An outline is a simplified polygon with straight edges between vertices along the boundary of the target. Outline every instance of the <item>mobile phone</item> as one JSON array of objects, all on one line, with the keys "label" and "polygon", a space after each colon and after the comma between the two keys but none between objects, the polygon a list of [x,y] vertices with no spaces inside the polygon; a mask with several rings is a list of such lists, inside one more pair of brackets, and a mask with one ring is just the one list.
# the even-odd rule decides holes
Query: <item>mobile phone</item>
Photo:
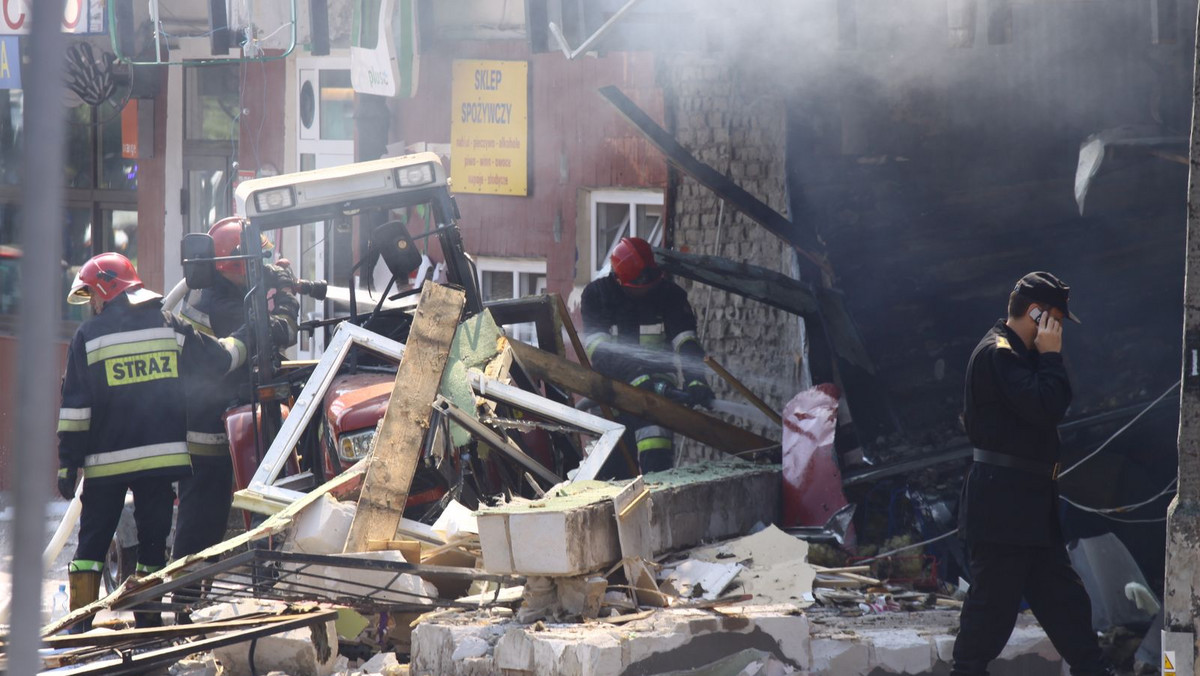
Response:
[{"label": "mobile phone", "polygon": [[1035,307],[1031,310],[1030,315],[1031,319],[1035,321],[1040,323],[1040,320],[1044,313],[1044,311],[1037,307]]}]

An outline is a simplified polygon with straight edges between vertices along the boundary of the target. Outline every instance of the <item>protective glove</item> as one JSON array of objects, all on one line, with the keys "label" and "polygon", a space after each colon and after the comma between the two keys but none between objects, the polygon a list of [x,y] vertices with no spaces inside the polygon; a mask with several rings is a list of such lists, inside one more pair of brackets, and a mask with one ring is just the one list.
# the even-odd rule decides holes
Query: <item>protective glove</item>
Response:
[{"label": "protective glove", "polygon": [[74,467],[59,468],[58,474],[57,485],[60,496],[67,500],[74,499],[76,486],[78,479],[78,468]]},{"label": "protective glove", "polygon": [[696,406],[702,406],[707,407],[716,396],[706,382],[695,380],[688,383],[686,390],[688,396],[689,404]]},{"label": "protective glove", "polygon": [[676,403],[683,404],[688,404],[688,393],[676,387],[668,380],[662,377],[656,376],[642,375],[630,382],[636,387],[653,392],[658,395],[669,399]]},{"label": "protective glove", "polygon": [[264,266],[264,270],[267,281],[268,288],[285,290],[289,292],[293,291],[296,284],[296,280],[290,267],[290,263],[285,260],[280,260],[278,265],[269,264]]}]

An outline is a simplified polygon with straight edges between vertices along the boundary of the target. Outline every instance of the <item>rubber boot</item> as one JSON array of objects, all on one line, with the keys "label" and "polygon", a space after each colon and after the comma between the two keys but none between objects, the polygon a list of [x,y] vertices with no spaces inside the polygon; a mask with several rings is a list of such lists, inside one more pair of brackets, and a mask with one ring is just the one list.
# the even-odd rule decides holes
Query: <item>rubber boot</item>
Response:
[{"label": "rubber boot", "polygon": [[[73,612],[98,600],[101,582],[101,573],[94,571],[68,572],[69,592],[69,610]],[[91,630],[93,618],[89,617],[80,621],[68,629],[68,633],[73,634],[82,633]]]},{"label": "rubber boot", "polygon": [[[164,626],[162,612],[154,611],[139,610],[137,605],[133,608],[135,620],[134,628],[152,628]],[[131,578],[137,579],[149,574],[148,572],[136,572]],[[161,597],[152,601],[156,603],[161,601]]]}]

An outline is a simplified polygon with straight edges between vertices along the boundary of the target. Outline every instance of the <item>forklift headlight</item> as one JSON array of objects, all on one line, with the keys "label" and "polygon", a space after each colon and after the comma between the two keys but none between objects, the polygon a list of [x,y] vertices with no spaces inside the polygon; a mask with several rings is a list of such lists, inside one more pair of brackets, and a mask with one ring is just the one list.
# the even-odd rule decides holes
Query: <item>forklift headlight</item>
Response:
[{"label": "forklift headlight", "polygon": [[435,174],[433,166],[430,162],[417,165],[402,167],[395,169],[395,177],[396,185],[401,188],[410,188],[417,187],[433,183],[435,179]]},{"label": "forklift headlight", "polygon": [[291,208],[295,206],[295,196],[292,187],[282,187],[259,191],[254,194],[255,203],[259,212],[277,211],[283,209]]},{"label": "forklift headlight", "polygon": [[345,462],[356,462],[369,454],[375,434],[375,428],[343,435],[339,438],[338,447],[338,457]]}]

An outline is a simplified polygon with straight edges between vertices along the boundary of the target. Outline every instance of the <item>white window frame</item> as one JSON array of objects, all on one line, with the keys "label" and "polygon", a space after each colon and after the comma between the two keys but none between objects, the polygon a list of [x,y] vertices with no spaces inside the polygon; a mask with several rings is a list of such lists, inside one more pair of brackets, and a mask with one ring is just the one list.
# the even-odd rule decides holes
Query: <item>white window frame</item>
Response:
[{"label": "white window frame", "polygon": [[[541,275],[545,281],[547,274],[547,265],[545,260],[539,259],[479,256],[475,258],[475,265],[478,276],[477,281],[482,296],[485,288],[483,276],[485,272],[510,272],[512,276],[512,282],[515,294],[521,290],[520,275],[525,274]],[[510,336],[537,346],[536,335],[536,326],[532,323],[510,325],[506,331]],[[547,287],[543,286],[542,290],[544,293]]]},{"label": "white window frame", "polygon": [[[589,195],[590,230],[588,266],[593,280],[607,274],[609,267],[607,260],[613,246],[598,241],[598,216],[600,204],[623,204],[629,207],[632,220],[638,206],[664,206],[664,198],[662,190],[609,189],[611,190],[592,190]],[[631,222],[629,236],[640,237],[650,240],[653,245],[661,245],[662,220],[660,217],[660,226],[655,229],[658,241],[654,241],[654,233],[640,233],[636,231],[636,222]],[[606,247],[605,264],[599,268],[595,267],[597,248]]]}]

